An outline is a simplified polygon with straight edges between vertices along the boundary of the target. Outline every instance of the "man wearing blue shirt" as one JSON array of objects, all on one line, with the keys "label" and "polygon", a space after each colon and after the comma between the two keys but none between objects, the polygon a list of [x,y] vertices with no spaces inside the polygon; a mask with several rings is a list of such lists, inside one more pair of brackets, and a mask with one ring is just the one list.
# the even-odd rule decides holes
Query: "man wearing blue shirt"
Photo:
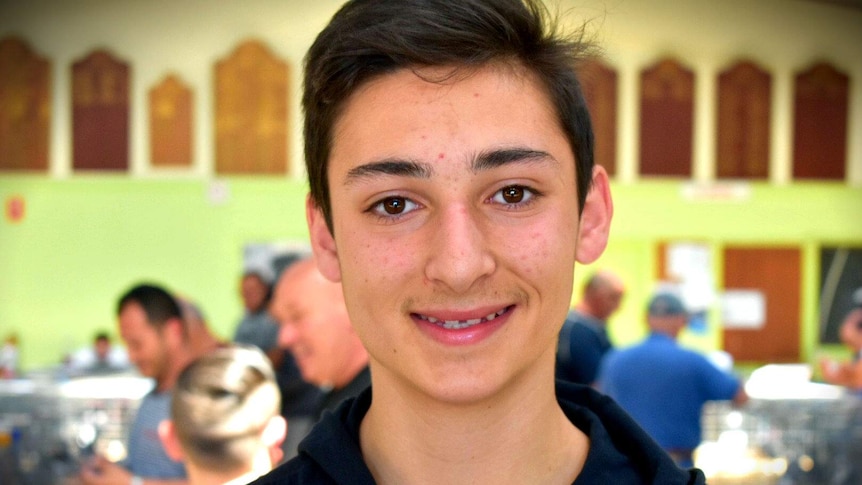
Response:
[{"label": "man wearing blue shirt", "polygon": [[737,404],[745,403],[748,397],[739,379],[719,369],[702,355],[677,345],[676,338],[689,321],[689,314],[680,298],[670,292],[659,292],[652,297],[647,310],[650,335],[638,345],[609,353],[601,368],[599,379],[599,388],[613,398],[682,466],[692,466],[692,452],[701,442],[700,420],[702,407],[709,400],[732,400]]}]

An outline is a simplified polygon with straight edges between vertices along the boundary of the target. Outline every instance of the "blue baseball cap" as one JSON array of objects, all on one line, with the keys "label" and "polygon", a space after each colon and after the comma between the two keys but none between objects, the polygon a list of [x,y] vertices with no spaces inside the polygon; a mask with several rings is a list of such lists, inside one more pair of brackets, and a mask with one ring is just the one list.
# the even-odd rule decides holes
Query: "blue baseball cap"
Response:
[{"label": "blue baseball cap", "polygon": [[665,292],[660,292],[653,295],[648,306],[648,315],[657,317],[680,316],[687,316],[690,314],[686,309],[684,304],[680,298],[673,294]]}]

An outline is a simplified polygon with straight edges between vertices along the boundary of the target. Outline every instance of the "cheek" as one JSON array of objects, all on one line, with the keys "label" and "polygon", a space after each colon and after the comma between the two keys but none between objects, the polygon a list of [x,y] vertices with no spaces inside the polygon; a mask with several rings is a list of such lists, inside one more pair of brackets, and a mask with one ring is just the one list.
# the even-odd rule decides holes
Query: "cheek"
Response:
[{"label": "cheek", "polygon": [[353,237],[352,241],[348,242],[355,250],[348,261],[342,261],[343,268],[342,275],[343,279],[352,279],[359,288],[353,288],[360,291],[377,291],[379,285],[385,285],[398,280],[411,271],[415,271],[418,252],[421,246],[410,238],[374,237],[360,234]]},{"label": "cheek", "polygon": [[503,247],[503,253],[501,257],[510,260],[519,267],[519,273],[528,276],[543,278],[562,271],[571,272],[574,264],[576,243],[573,237],[567,237],[569,229],[558,224],[539,224],[531,227],[527,230],[519,232],[520,236],[515,236],[511,233],[497,235],[502,240],[508,241]]}]

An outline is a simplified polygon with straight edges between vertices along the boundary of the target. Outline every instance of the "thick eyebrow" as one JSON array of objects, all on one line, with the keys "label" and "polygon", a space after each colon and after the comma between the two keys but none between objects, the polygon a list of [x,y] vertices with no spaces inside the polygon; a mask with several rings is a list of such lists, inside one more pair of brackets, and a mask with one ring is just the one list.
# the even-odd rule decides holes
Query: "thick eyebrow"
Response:
[{"label": "thick eyebrow", "polygon": [[385,159],[368,163],[355,167],[348,171],[345,183],[347,185],[362,179],[382,175],[390,175],[429,179],[433,171],[430,165],[409,160],[394,158]]},{"label": "thick eyebrow", "polygon": [[[360,180],[382,175],[398,176],[427,179],[434,173],[432,164],[397,158],[387,158],[381,160],[370,162],[350,169],[347,174],[345,184],[349,185]],[[495,168],[514,163],[522,163],[557,162],[547,152],[523,148],[508,148],[485,151],[479,154],[472,162],[471,169],[474,173]]]},{"label": "thick eyebrow", "polygon": [[474,172],[488,170],[509,164],[516,163],[556,162],[556,160],[546,152],[524,148],[508,148],[481,152],[474,160],[471,167]]}]

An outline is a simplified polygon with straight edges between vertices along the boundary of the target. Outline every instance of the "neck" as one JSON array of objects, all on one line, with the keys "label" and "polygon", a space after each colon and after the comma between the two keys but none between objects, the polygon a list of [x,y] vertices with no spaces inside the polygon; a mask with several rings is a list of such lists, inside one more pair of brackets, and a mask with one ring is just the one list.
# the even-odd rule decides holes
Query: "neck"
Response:
[{"label": "neck", "polygon": [[156,382],[156,388],[158,392],[164,392],[173,389],[179,376],[182,371],[197,355],[192,353],[188,346],[182,346],[170,349],[170,359],[165,374],[159,377]]},{"label": "neck", "polygon": [[576,305],[575,309],[580,313],[584,315],[588,316],[604,324],[604,319],[597,316],[597,313],[593,307],[586,301],[582,301]]},{"label": "neck", "polygon": [[208,353],[218,347],[220,343],[207,329],[200,329],[195,331],[190,335],[189,342],[189,351],[194,357],[198,357]]},{"label": "neck", "polygon": [[224,485],[245,484],[250,482],[259,477],[261,475],[249,470],[237,470],[225,473],[214,472],[202,467],[200,468],[191,466],[187,463],[186,467],[187,469],[189,482],[198,485]]},{"label": "neck", "polygon": [[663,335],[672,339],[676,340],[677,337],[681,330],[681,328],[674,326],[664,326],[654,325],[651,329],[652,332],[659,335]]},{"label": "neck", "polygon": [[262,448],[255,457],[252,463],[246,465],[226,472],[220,472],[214,471],[205,466],[197,466],[189,461],[186,461],[186,467],[188,474],[189,482],[198,485],[244,485],[253,481],[259,477],[265,474],[272,469],[272,463],[267,450]]},{"label": "neck", "polygon": [[503,484],[528,483],[571,484],[583,466],[589,446],[588,438],[569,421],[556,400],[552,368],[548,367],[541,377],[524,376],[501,392],[478,403],[458,404],[440,402],[413,389],[400,386],[383,370],[374,369],[374,399],[360,429],[360,438],[363,454],[376,481],[381,484],[404,483],[426,484],[439,483]]}]

